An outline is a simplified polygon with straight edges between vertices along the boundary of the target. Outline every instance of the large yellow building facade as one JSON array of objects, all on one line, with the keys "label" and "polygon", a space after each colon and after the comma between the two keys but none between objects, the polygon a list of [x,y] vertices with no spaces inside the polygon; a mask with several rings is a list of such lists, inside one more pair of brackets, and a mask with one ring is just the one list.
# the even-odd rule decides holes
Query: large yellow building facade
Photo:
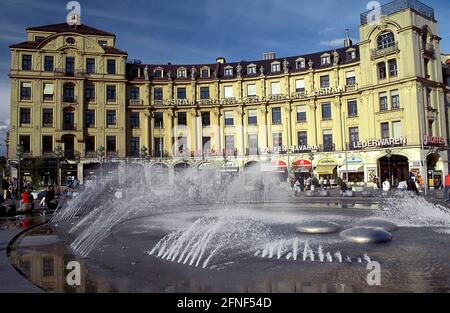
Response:
[{"label": "large yellow building facade", "polygon": [[27,42],[11,46],[11,121],[9,157],[14,160],[18,144],[25,148],[25,157],[53,156],[56,145],[61,145],[74,175],[81,179],[90,175],[92,164],[98,163],[102,148],[109,163],[141,162],[147,166],[168,171],[169,175],[187,166],[200,168],[214,166],[223,173],[244,172],[249,166],[260,165],[264,170],[300,176],[347,177],[352,181],[371,184],[377,176],[381,181],[388,177],[393,183],[406,179],[410,172],[430,178],[430,183],[448,172],[445,101],[439,36],[433,10],[419,2],[395,1],[381,8],[382,18],[372,23],[367,13],[361,15],[360,42],[354,45],[348,38],[341,49],[277,59],[271,52],[258,61],[229,62],[219,57],[214,64],[191,65],[156,65],[127,60],[127,54],[115,47],[115,35],[81,25],[76,28],[63,24],[29,28]]}]

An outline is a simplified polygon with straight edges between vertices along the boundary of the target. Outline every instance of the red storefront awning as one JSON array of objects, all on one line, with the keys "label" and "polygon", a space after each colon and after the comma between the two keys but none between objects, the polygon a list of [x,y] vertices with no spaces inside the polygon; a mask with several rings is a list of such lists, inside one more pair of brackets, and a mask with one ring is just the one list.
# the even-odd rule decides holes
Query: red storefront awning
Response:
[{"label": "red storefront awning", "polygon": [[299,159],[301,160],[296,160],[293,164],[292,169],[297,172],[307,172],[311,171],[312,167],[312,162],[308,160]]}]

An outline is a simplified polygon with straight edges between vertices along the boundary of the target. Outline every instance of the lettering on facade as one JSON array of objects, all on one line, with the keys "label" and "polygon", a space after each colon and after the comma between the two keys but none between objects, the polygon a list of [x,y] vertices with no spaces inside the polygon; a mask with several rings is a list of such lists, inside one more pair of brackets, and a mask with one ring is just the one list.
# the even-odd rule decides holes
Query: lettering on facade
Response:
[{"label": "lettering on facade", "polygon": [[400,146],[407,145],[407,138],[403,137],[398,137],[396,138],[388,138],[369,140],[363,141],[353,142],[353,148],[356,149],[374,148],[394,146]]},{"label": "lettering on facade", "polygon": [[[297,146],[291,146],[289,149],[289,153],[303,153],[307,152],[318,151],[318,148],[314,146],[304,145],[301,145]],[[259,149],[261,150],[263,154],[284,154],[288,152],[287,148],[284,146],[279,146],[275,147],[269,147]]]},{"label": "lettering on facade", "polygon": [[443,137],[438,137],[425,135],[424,137],[424,141],[423,142],[425,146],[445,146],[446,144],[446,139]]}]

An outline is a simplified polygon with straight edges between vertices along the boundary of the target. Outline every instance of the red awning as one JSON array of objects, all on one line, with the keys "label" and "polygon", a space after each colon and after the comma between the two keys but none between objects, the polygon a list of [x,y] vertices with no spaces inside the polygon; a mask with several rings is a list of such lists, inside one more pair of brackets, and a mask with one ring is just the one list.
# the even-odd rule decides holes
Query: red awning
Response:
[{"label": "red awning", "polygon": [[287,166],[286,162],[285,162],[281,160],[275,160],[271,161],[271,163],[272,168],[273,167],[280,168],[287,168]]},{"label": "red awning", "polygon": [[293,164],[294,167],[306,166],[311,167],[312,165],[311,161],[307,160],[306,160],[300,159],[302,160],[296,160]]}]

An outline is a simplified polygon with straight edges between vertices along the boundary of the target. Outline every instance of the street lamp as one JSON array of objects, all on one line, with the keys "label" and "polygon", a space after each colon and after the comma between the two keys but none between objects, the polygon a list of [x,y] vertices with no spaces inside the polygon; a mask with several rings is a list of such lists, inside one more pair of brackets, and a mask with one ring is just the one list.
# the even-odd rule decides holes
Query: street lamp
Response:
[{"label": "street lamp", "polygon": [[18,189],[18,196],[20,199],[21,187],[21,178],[20,169],[21,161],[23,157],[24,153],[24,149],[22,145],[18,145],[17,148],[16,152],[16,156],[18,160],[18,185],[17,183]]},{"label": "street lamp", "polygon": [[388,159],[388,177],[390,181],[391,179],[391,183],[393,186],[393,183],[391,175],[391,164],[392,150],[388,149],[386,151],[386,156]]},{"label": "street lamp", "polygon": [[96,150],[96,154],[100,161],[101,167],[100,165],[101,171],[101,179],[103,179],[103,164],[105,153],[105,148],[102,146],[101,146]]},{"label": "street lamp", "polygon": [[57,191],[58,189],[59,191],[61,182],[60,181],[60,158],[62,157],[63,153],[61,145],[57,145],[55,148],[55,155],[57,160],[56,179],[56,183]]},{"label": "street lamp", "polygon": [[315,153],[311,152],[309,154],[309,159],[311,162],[311,164],[310,175],[312,179],[313,171],[313,166],[314,154]]}]

